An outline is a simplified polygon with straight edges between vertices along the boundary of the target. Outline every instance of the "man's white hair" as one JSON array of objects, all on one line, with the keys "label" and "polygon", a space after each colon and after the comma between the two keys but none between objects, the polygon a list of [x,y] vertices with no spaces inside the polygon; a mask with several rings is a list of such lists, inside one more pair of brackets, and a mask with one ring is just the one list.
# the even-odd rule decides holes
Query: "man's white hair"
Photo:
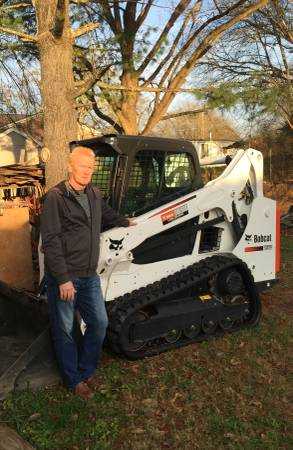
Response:
[{"label": "man's white hair", "polygon": [[93,151],[90,148],[81,146],[76,146],[72,151],[69,156],[69,164],[71,164],[80,156],[86,156],[95,159],[95,155]]}]

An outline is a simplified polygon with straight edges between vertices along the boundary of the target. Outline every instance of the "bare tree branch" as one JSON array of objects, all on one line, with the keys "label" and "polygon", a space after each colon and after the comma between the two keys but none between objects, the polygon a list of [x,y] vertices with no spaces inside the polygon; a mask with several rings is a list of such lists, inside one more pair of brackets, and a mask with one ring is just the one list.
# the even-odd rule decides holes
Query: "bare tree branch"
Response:
[{"label": "bare tree branch", "polygon": [[[14,10],[17,9],[24,8],[28,6],[31,6],[31,4],[26,2],[22,2],[24,3],[19,3],[12,5],[8,5],[3,7],[4,11]],[[1,2],[0,6],[2,6],[4,3],[5,2]]]},{"label": "bare tree branch", "polygon": [[[195,40],[198,35],[210,24],[218,20],[227,15],[237,8],[241,5],[245,3],[245,0],[239,0],[236,4],[224,11],[222,11],[218,14],[205,21],[187,40],[183,46],[171,60],[171,53],[167,59],[166,57],[166,63],[169,62],[169,65],[165,71],[160,81],[159,86],[163,86],[163,85],[168,78],[172,71],[174,74],[175,67],[178,67],[181,60],[186,52]],[[199,2],[199,7],[201,6],[201,2]],[[158,73],[155,71],[157,76]],[[165,60],[162,61],[165,62]]]},{"label": "bare tree branch", "polygon": [[92,69],[90,75],[83,80],[75,82],[75,89],[74,98],[76,98],[84,94],[93,87],[96,83],[96,82],[102,78],[112,65],[111,63],[104,68],[102,69]]},{"label": "bare tree branch", "polygon": [[52,30],[51,30],[54,36],[54,37],[59,38],[62,36],[64,28],[65,20],[67,13],[69,5],[69,0],[57,0],[56,7],[56,9],[54,19]]},{"label": "bare tree branch", "polygon": [[82,26],[74,31],[73,30],[73,34],[74,38],[77,38],[98,28],[99,26],[100,28],[100,23],[96,22],[97,23],[89,23],[83,26]]},{"label": "bare tree branch", "polygon": [[127,2],[124,15],[124,30],[134,30],[136,27],[136,21],[135,23],[137,5],[137,1],[133,2]]},{"label": "bare tree branch", "polygon": [[140,29],[139,28],[142,24],[146,18],[149,12],[154,0],[148,0],[144,8],[144,9],[141,10],[141,12],[138,17],[136,21],[136,30]]},{"label": "bare tree branch", "polygon": [[166,120],[183,116],[194,115],[204,112],[212,108],[209,108],[205,107],[205,108],[194,110],[185,111],[177,113],[174,113],[163,116],[160,120],[161,121],[162,121]]},{"label": "bare tree branch", "polygon": [[161,81],[160,85],[164,83],[164,82],[168,77],[175,64],[180,57],[186,52],[195,40],[198,35],[213,22],[214,22],[226,16],[234,10],[245,3],[245,0],[240,0],[235,4],[234,4],[229,8],[227,10],[223,11],[207,20],[192,34],[174,58],[170,63],[169,66],[165,72]]},{"label": "bare tree branch", "polygon": [[171,82],[169,88],[170,91],[165,94],[162,100],[150,117],[148,122],[143,130],[143,134],[148,132],[165,112],[170,104],[174,97],[174,92],[171,91],[180,88],[185,81],[188,75],[194,67],[196,63],[210,48],[222,35],[225,31],[233,26],[267,4],[269,0],[258,0],[257,2],[245,8],[229,20],[217,27],[208,34],[199,45],[188,60],[178,72]]},{"label": "bare tree branch", "polygon": [[108,0],[100,0],[99,2],[102,8],[103,13],[108,23],[114,34],[119,34],[121,30],[119,28],[117,23],[112,14],[110,6]]},{"label": "bare tree branch", "polygon": [[0,26],[0,33],[10,34],[8,35],[19,37],[22,41],[27,42],[32,42],[36,43],[37,41],[37,40],[36,36],[33,36],[22,32],[17,30],[5,27]]},{"label": "bare tree branch", "polygon": [[[169,51],[166,56],[162,60],[155,70],[152,75],[149,76],[145,84],[146,85],[152,82],[158,75],[164,67],[170,60],[176,49],[179,42],[182,37],[188,23],[191,19],[192,18],[194,18],[195,11],[191,10],[186,16],[182,24],[182,25],[177,34]],[[199,8],[197,11],[197,13],[200,9],[201,2],[198,2],[197,4]]]},{"label": "bare tree branch", "polygon": [[113,0],[114,8],[114,13],[115,21],[117,28],[120,32],[122,31],[122,27],[121,16],[120,12],[119,1],[117,0]]},{"label": "bare tree branch", "polygon": [[122,128],[113,118],[101,111],[92,92],[88,92],[86,97],[90,100],[90,104],[94,111],[97,116],[111,125],[119,134],[123,134],[123,130]]},{"label": "bare tree branch", "polygon": [[112,84],[99,81],[95,84],[99,87],[109,91],[125,91],[138,92],[161,93],[181,93],[188,92],[192,93],[199,92],[209,92],[211,88],[203,88],[205,89],[199,88],[200,89],[194,88],[195,89],[189,88],[180,88],[176,89],[159,87],[158,88],[154,87],[130,87],[122,85]]},{"label": "bare tree branch", "polygon": [[176,22],[179,16],[185,11],[191,0],[180,0],[177,6],[171,15],[168,21],[160,35],[154,45],[137,71],[139,73],[143,73],[143,72],[154,57],[166,37]]}]

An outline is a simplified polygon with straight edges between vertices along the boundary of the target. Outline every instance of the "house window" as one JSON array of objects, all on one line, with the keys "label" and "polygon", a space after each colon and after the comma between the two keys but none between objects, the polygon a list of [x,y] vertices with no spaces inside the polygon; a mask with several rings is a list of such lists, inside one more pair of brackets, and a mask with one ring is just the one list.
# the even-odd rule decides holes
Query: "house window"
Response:
[{"label": "house window", "polygon": [[201,158],[204,158],[209,156],[209,148],[207,143],[202,143],[201,146]]}]

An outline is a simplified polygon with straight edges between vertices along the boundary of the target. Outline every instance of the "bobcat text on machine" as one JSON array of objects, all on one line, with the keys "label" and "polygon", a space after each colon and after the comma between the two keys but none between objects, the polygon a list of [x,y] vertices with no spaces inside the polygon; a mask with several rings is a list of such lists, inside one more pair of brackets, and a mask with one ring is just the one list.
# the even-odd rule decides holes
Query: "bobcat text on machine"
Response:
[{"label": "bobcat text on machine", "polygon": [[111,136],[72,142],[94,150],[97,160],[97,168],[92,181],[99,186],[104,197],[112,207],[121,213],[136,218],[137,226],[128,228],[113,228],[104,231],[101,236],[101,251],[98,269],[109,314],[108,342],[115,351],[130,358],[139,358],[156,354],[171,348],[182,346],[217,335],[257,324],[261,315],[260,291],[270,287],[276,279],[280,261],[280,238],[279,217],[276,202],[263,196],[263,158],[259,151],[252,149],[238,151],[220,176],[203,185],[197,152],[190,141],[140,136]]}]

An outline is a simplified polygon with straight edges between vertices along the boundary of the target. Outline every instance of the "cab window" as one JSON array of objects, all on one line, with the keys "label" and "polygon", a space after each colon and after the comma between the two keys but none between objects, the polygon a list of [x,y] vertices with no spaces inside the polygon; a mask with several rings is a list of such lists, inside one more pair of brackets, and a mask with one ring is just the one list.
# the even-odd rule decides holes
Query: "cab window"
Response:
[{"label": "cab window", "polygon": [[116,162],[116,158],[113,156],[100,156],[102,155],[96,157],[95,168],[92,178],[92,183],[97,186],[98,186],[102,194],[103,198],[107,199],[111,196],[112,179]]},{"label": "cab window", "polygon": [[168,197],[178,197],[183,194],[183,190],[187,190],[192,187],[195,176],[195,170],[191,155],[183,152],[169,153],[158,151],[143,150],[137,153],[129,175],[128,187],[123,199],[121,211],[122,213],[136,216],[152,209],[160,202],[168,201]]}]

